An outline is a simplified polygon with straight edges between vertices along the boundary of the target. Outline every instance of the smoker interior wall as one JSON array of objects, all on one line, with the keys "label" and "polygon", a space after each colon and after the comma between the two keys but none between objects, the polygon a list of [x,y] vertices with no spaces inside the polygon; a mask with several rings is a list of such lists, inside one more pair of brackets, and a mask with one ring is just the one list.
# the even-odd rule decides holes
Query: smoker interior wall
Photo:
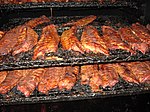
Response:
[{"label": "smoker interior wall", "polygon": [[53,103],[41,104],[20,105],[5,106],[1,106],[1,112],[150,112],[150,94],[141,94],[143,95],[126,96],[120,97],[116,97],[100,99],[84,100],[80,101],[62,102]]},{"label": "smoker interior wall", "polygon": [[146,0],[146,4],[145,13],[145,21],[148,23],[150,23],[150,0]]},{"label": "smoker interior wall", "polygon": [[[52,10],[49,8],[43,8],[27,9],[22,9],[7,11],[2,11],[0,15],[0,25],[1,25],[8,23],[11,18],[34,18],[38,17],[42,15],[46,15],[47,17],[51,17],[51,16],[55,17],[64,16],[85,16],[90,15],[105,16],[109,15],[108,16],[112,15],[121,16],[128,18],[132,18],[130,23],[137,22],[137,20],[142,14],[142,12],[135,9],[123,8],[124,9],[120,8],[111,7],[109,8],[99,8],[93,7],[91,8],[53,8]],[[2,30],[4,29],[0,29],[0,30],[4,31]],[[1,28],[1,26],[0,27]]]}]

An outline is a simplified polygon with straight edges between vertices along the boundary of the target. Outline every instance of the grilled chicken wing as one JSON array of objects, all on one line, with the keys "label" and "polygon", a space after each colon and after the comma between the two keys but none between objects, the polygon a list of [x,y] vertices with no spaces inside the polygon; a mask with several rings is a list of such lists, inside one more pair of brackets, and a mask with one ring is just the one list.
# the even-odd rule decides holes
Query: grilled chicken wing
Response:
[{"label": "grilled chicken wing", "polygon": [[63,73],[64,75],[65,71],[64,67],[49,67],[51,68],[47,68],[45,73],[41,78],[41,80],[38,86],[38,91],[39,91],[45,94],[48,94],[48,91],[54,89],[58,87],[59,81],[61,78]]},{"label": "grilled chicken wing", "polygon": [[71,22],[68,23],[62,25],[64,26],[74,26],[81,27],[86,25],[92,22],[96,19],[96,16],[92,15],[85,17],[74,22],[75,21]]},{"label": "grilled chicken wing", "polygon": [[150,45],[150,31],[140,24],[138,23],[134,23],[136,24],[132,24],[131,28],[133,33],[143,42],[148,43],[146,44]]},{"label": "grilled chicken wing", "polygon": [[119,49],[126,50],[130,52],[132,53],[130,54],[135,54],[135,53],[127,44],[122,41],[120,36],[118,32],[116,30],[109,26],[102,26],[102,30],[104,35],[104,42],[105,42],[107,47],[112,50],[115,49]]},{"label": "grilled chicken wing", "polygon": [[64,31],[61,36],[61,43],[64,50],[71,50],[76,51],[82,53],[84,53],[84,48],[81,43],[77,38],[75,35],[76,33],[77,28],[74,26],[72,27],[68,30]]},{"label": "grilled chicken wing", "polygon": [[23,76],[24,73],[25,75],[26,71],[27,70],[15,70],[13,71],[9,71],[5,79],[0,85],[0,92],[1,94],[5,94],[15,86],[17,85],[19,81]]},{"label": "grilled chicken wing", "polygon": [[38,43],[34,50],[33,60],[34,58],[34,60],[39,57],[43,59],[45,55],[45,53],[52,52],[56,52],[58,48],[58,45],[60,41],[60,38],[55,27],[56,26],[52,24],[52,25],[47,26],[44,28],[43,29],[42,33],[41,38]]},{"label": "grilled chicken wing", "polygon": [[122,28],[120,28],[118,32],[119,32],[120,35],[122,40],[128,44],[129,44],[129,47],[130,45],[133,50],[138,50],[142,52],[144,55],[148,50],[148,45],[144,42],[143,42],[138,38],[134,35],[130,28],[126,27]]},{"label": "grilled chicken wing", "polygon": [[1,71],[0,74],[0,84],[4,81],[8,73],[7,71]]},{"label": "grilled chicken wing", "polygon": [[47,18],[46,20],[41,17],[39,18],[37,18],[29,21],[22,25],[16,27],[12,29],[5,33],[3,37],[0,41],[0,55],[6,55],[11,52],[13,52],[13,56],[14,55],[21,52],[25,52],[33,48],[34,46],[37,42],[38,36],[37,34],[32,28],[38,25],[39,24],[46,22],[47,22]]},{"label": "grilled chicken wing", "polygon": [[91,51],[95,53],[101,53],[107,55],[109,55],[109,52],[102,38],[99,36],[98,31],[97,29],[92,26],[85,26],[84,30],[81,37],[81,42],[84,47],[86,51],[87,52]]},{"label": "grilled chicken wing", "polygon": [[63,73],[61,78],[60,79],[58,86],[60,90],[66,89],[67,90],[73,89],[72,88],[75,84],[77,80],[78,71],[77,73],[78,69],[78,67],[74,67],[68,66],[63,69],[65,69],[65,73]]},{"label": "grilled chicken wing", "polygon": [[17,86],[17,90],[19,90],[23,93],[24,93],[25,96],[28,97],[30,96],[32,92],[33,92],[40,81],[42,76],[44,75],[45,71],[45,69],[43,68],[38,68],[40,69],[35,69],[31,71],[19,81],[19,84]]}]

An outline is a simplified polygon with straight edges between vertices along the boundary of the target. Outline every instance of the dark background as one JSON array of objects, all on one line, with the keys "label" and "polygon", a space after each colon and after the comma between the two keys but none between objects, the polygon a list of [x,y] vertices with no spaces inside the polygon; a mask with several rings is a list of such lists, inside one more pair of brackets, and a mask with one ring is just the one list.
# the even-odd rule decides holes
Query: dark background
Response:
[{"label": "dark background", "polygon": [[17,105],[5,106],[1,106],[1,108],[0,112],[150,112],[150,94],[146,93],[148,94],[135,95],[129,96],[124,96],[108,98],[95,99],[87,100],[72,101],[66,102],[57,102],[42,104],[33,104],[27,105],[29,104],[23,105]]}]

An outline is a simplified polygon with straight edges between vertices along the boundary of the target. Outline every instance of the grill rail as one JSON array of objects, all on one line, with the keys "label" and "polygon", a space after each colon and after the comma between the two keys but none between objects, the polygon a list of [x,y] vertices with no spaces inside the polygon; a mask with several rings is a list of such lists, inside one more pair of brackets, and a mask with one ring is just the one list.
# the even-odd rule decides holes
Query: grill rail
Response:
[{"label": "grill rail", "polygon": [[53,102],[70,101],[82,100],[87,99],[104,98],[120,96],[138,95],[141,94],[150,93],[150,86],[143,86],[141,85],[139,86],[127,83],[124,83],[120,82],[120,83],[110,90],[109,89],[102,92],[91,92],[90,87],[85,85],[83,86],[76,84],[73,88],[72,90],[68,91],[51,90],[48,95],[43,95],[45,94],[39,93],[36,89],[30,97],[26,97],[16,90],[16,88],[14,88],[8,93],[4,95],[0,95],[0,105],[6,105],[29,104],[40,103]]},{"label": "grill rail", "polygon": [[24,9],[31,8],[29,9],[36,8],[47,8],[52,7],[50,8],[66,7],[135,7],[137,6],[137,2],[133,0],[124,0],[120,1],[117,1],[113,3],[112,3],[108,1],[104,2],[105,3],[100,3],[96,1],[90,2],[51,2],[39,3],[41,2],[37,3],[32,3],[28,2],[30,3],[14,4],[0,4],[0,9]]}]

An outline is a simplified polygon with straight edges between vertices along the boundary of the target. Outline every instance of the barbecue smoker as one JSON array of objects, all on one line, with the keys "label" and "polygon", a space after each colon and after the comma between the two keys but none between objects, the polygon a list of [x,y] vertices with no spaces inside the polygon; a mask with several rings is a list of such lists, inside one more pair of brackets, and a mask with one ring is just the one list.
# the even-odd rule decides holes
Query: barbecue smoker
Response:
[{"label": "barbecue smoker", "polygon": [[[1,111],[4,112],[11,111],[9,112],[30,111],[40,112],[63,111],[67,112],[72,111],[78,112],[83,111],[111,111],[120,112],[124,111],[128,112],[133,112],[137,111],[148,112],[150,111],[149,107],[150,97],[150,85],[146,83],[142,84],[131,83],[120,78],[117,84],[112,87],[106,87],[101,90],[103,91],[93,92],[89,85],[83,85],[80,83],[80,79],[77,78],[75,85],[69,90],[65,90],[53,89],[49,91],[46,95],[38,91],[37,87],[30,95],[26,97],[22,92],[18,91],[17,86],[15,86],[9,91],[5,94],[0,94],[0,99]],[[101,35],[102,31],[101,26],[105,25],[109,25],[118,30],[121,27],[130,26],[134,23],[138,22],[145,26],[150,23],[150,15],[149,11],[150,1],[148,0],[117,0],[112,2],[108,0],[103,2],[99,2],[96,0],[85,2],[74,2],[73,0],[70,2],[54,2],[24,3],[0,3],[0,31],[7,31],[15,27],[23,24],[31,19],[40,17],[44,15],[50,19],[50,21],[46,23],[37,26],[34,29],[38,35],[42,35],[42,28],[50,24],[54,24],[57,25],[57,30],[59,35],[62,35],[62,33],[70,28],[70,26],[62,26],[62,24],[67,23],[71,21],[76,21],[90,15],[95,15],[96,19],[89,24],[98,29],[98,30]],[[4,56],[0,56],[0,71],[7,71],[33,69],[55,67],[65,67],[70,66],[74,67],[79,66],[79,74],[81,74],[82,66],[87,65],[92,65],[97,64],[99,70],[101,65],[106,64],[113,64],[120,63],[118,64],[135,63],[149,63],[150,59],[150,52],[142,53],[138,50],[135,55],[134,55],[124,50],[110,50],[110,55],[108,56],[100,54],[88,53],[83,54],[65,50],[59,49],[63,46],[59,45],[58,51],[55,53],[45,53],[46,59],[39,59],[33,60],[32,57],[34,51],[32,49],[24,53],[17,54],[15,56],[9,53]],[[82,36],[83,28],[79,28],[77,31],[77,36],[80,41]],[[59,57],[59,59],[55,60],[55,57]]]}]

